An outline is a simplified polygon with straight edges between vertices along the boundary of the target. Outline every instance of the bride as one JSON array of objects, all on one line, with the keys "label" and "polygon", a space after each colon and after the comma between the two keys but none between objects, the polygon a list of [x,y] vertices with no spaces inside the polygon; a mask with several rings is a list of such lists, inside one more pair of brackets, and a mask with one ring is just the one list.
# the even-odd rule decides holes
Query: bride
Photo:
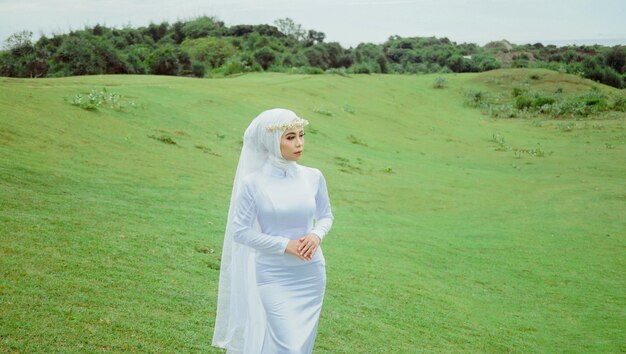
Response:
[{"label": "bride", "polygon": [[243,145],[234,181],[222,253],[218,299],[213,345],[227,349],[227,353],[312,353],[326,284],[325,261],[320,244],[332,225],[333,218],[325,180],[320,170],[298,165],[304,146],[304,127],[309,123],[287,109],[272,109],[262,113],[253,120],[245,132]]}]

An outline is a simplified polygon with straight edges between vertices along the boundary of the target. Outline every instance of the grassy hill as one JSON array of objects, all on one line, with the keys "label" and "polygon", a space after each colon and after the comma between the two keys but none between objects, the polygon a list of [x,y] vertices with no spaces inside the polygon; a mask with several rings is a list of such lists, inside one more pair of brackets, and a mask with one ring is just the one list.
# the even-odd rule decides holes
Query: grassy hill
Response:
[{"label": "grassy hill", "polygon": [[[302,164],[320,168],[327,178],[336,223],[323,245],[327,262],[328,284],[315,352],[556,352],[617,352],[626,350],[625,317],[626,135],[623,112],[602,119],[568,120],[495,119],[463,104],[468,89],[501,90],[502,75],[524,76],[546,72],[520,70],[446,76],[446,89],[433,89],[434,76],[361,76],[258,74],[214,80],[149,76],[98,76],[32,80],[0,78],[0,352],[132,351],[139,352],[210,352],[223,231],[243,130],[263,110],[277,106],[292,109],[310,121]],[[92,112],[71,104],[76,94],[104,92],[125,108],[103,105]],[[571,93],[596,84],[561,73],[558,86]]]}]

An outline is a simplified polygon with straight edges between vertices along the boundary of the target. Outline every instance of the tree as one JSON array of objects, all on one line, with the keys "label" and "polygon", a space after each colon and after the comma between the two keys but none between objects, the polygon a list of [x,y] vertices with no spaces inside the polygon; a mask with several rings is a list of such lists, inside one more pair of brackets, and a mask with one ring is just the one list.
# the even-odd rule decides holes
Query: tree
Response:
[{"label": "tree", "polygon": [[182,30],[185,36],[185,38],[189,38],[193,39],[202,37],[213,36],[221,36],[223,33],[222,28],[224,27],[224,23],[220,21],[213,17],[203,16],[187,22],[183,25]]},{"label": "tree", "polygon": [[286,18],[276,20],[274,23],[280,32],[290,37],[294,38],[298,41],[302,41],[305,37],[306,32],[301,25],[296,23],[290,18],[286,17]]},{"label": "tree", "polygon": [[378,45],[370,43],[361,43],[354,49],[354,53],[355,61],[361,64],[365,64],[365,66],[361,66],[362,68],[367,67],[369,71],[367,72],[382,73],[386,73],[388,70],[388,63],[384,53],[382,47]]},{"label": "tree", "polygon": [[263,69],[263,70],[267,70],[275,61],[277,56],[275,52],[269,48],[265,47],[262,48],[254,52],[254,58],[256,62],[260,64]]},{"label": "tree", "polygon": [[180,70],[180,65],[178,61],[178,56],[176,50],[173,46],[168,45],[159,48],[153,52],[148,56],[146,60],[150,73],[160,75],[177,75]]},{"label": "tree", "polygon": [[103,73],[102,69],[104,66],[102,59],[96,55],[96,49],[91,40],[86,36],[76,34],[66,37],[53,55],[55,62],[52,72],[60,72],[61,75],[80,75],[99,74]]},{"label": "tree", "polygon": [[169,26],[167,22],[162,22],[162,23],[158,25],[153,23],[150,23],[148,27],[143,29],[143,33],[150,36],[154,41],[155,42],[157,42],[163,38],[166,34],[168,30]]},{"label": "tree", "polygon": [[24,55],[30,53],[33,49],[33,45],[31,40],[33,33],[30,31],[24,30],[15,33],[8,37],[5,41],[5,49],[9,50],[14,55]]},{"label": "tree", "polygon": [[604,60],[607,65],[612,68],[619,73],[623,74],[626,70],[626,46],[614,46],[612,49],[605,53],[605,58]]},{"label": "tree", "polygon": [[187,51],[194,60],[207,64],[214,68],[222,66],[226,61],[229,58],[235,54],[235,49],[228,40],[223,38],[208,37],[206,38],[202,38],[186,40],[181,44],[181,48]]},{"label": "tree", "polygon": [[305,40],[305,46],[311,46],[318,43],[322,43],[323,42],[325,38],[325,34],[323,32],[319,32],[314,30],[309,30],[307,36]]},{"label": "tree", "polygon": [[180,21],[178,21],[173,24],[172,25],[170,31],[170,35],[174,43],[178,44],[182,43],[185,39],[185,34],[183,31],[184,23]]}]

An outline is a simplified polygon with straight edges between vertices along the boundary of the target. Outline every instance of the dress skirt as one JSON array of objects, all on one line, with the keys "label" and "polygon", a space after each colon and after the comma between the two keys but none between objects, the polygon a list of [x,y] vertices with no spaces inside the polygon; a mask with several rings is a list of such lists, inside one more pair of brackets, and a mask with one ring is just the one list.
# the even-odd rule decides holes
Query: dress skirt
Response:
[{"label": "dress skirt", "polygon": [[315,339],[326,285],[325,262],[323,257],[319,251],[311,261],[306,262],[294,259],[288,262],[256,262],[256,280],[260,297],[266,314],[267,324],[261,352],[269,354],[290,353],[307,354],[312,352]]}]

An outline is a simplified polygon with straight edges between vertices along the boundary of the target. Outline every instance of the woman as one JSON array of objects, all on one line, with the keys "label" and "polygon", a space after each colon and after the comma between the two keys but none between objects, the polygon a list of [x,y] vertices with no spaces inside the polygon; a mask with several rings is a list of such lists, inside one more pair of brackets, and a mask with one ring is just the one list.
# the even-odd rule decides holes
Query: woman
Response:
[{"label": "woman", "polygon": [[304,149],[304,127],[309,123],[291,111],[283,109],[272,109],[262,113],[254,119],[244,133],[244,142],[233,186],[222,254],[217,312],[213,345],[226,349],[230,353],[312,353],[326,284],[325,263],[320,244],[332,225],[333,218],[324,177],[319,170],[296,164]]}]

